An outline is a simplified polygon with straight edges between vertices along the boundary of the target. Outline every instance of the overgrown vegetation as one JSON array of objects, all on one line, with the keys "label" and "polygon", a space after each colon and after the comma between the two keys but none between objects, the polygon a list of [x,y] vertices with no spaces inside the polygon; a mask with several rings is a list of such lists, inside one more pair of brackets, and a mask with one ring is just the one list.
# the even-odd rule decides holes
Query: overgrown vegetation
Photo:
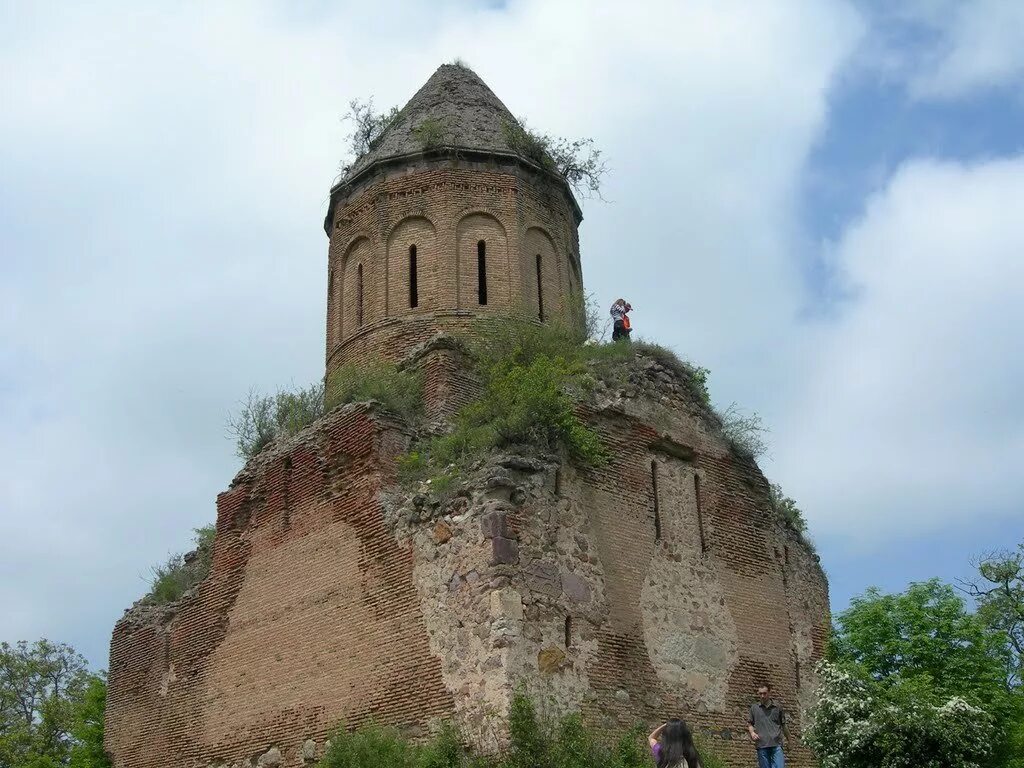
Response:
[{"label": "overgrown vegetation", "polygon": [[188,554],[173,554],[161,565],[153,567],[150,582],[150,590],[143,600],[149,604],[159,605],[174,602],[206,577],[212,564],[213,544],[215,533],[215,526],[212,524],[194,529],[194,542],[197,548]]},{"label": "overgrown vegetation", "polygon": [[837,616],[827,664],[820,669],[819,699],[806,739],[815,747],[824,768],[876,768],[962,766],[1014,768],[1024,767],[1024,692],[1016,673],[1011,617],[1018,608],[1007,605],[990,612],[983,601],[972,614],[951,585],[935,580],[911,584],[903,593],[885,594],[873,588],[851,601],[850,607]]},{"label": "overgrown vegetation", "polygon": [[[377,112],[374,107],[373,98],[371,97],[365,100],[353,99],[349,104],[349,111],[342,117],[342,122],[348,122],[352,124],[352,131],[347,137],[350,152],[354,161],[373,148],[386,130],[393,123],[400,113],[400,109],[396,106],[384,112]],[[349,166],[344,166],[341,171],[346,172]]]},{"label": "overgrown vegetation", "polygon": [[648,357],[675,375],[707,406],[707,370],[688,365],[669,349],[649,343],[602,343],[595,340],[601,324],[592,304],[578,300],[543,323],[521,316],[501,316],[477,320],[470,338],[465,343],[482,394],[457,414],[451,432],[424,437],[400,463],[400,476],[406,483],[427,480],[434,494],[443,498],[470,466],[494,450],[512,446],[528,446],[537,451],[565,454],[583,466],[601,466],[609,457],[597,433],[578,416],[578,405],[601,381],[614,388],[623,386],[644,374],[642,361]]},{"label": "overgrown vegetation", "polygon": [[771,483],[769,487],[769,497],[772,510],[779,520],[800,534],[805,534],[807,527],[802,511],[797,505],[794,499],[786,495],[778,483]]},{"label": "overgrown vegetation", "polygon": [[422,377],[418,371],[401,369],[391,363],[375,362],[362,364],[349,364],[338,367],[328,377],[325,396],[327,411],[347,403],[374,401],[379,402],[384,408],[409,420],[415,419],[422,411]]},{"label": "overgrown vegetation", "polygon": [[334,370],[325,384],[314,384],[289,391],[283,390],[274,395],[261,395],[252,390],[237,412],[228,417],[229,434],[234,437],[238,456],[247,460],[258,454],[276,439],[294,435],[337,406],[355,402],[377,401],[387,409],[410,420],[419,415],[422,407],[422,382],[418,372],[398,369],[394,364],[377,362],[345,365]]},{"label": "overgrown vegetation", "polygon": [[434,491],[439,492],[470,464],[496,448],[526,444],[540,450],[556,452],[564,450],[575,460],[592,466],[605,462],[606,453],[595,431],[586,425],[575,411],[576,404],[593,383],[586,366],[585,350],[586,324],[569,312],[541,324],[529,319],[515,316],[477,320],[472,339],[467,342],[474,375],[481,386],[481,396],[458,412],[451,432],[425,438],[403,461],[399,470],[406,481],[430,478]]},{"label": "overgrown vegetation", "polygon": [[428,150],[438,148],[448,143],[450,132],[446,123],[440,119],[432,117],[427,117],[415,126],[412,131],[424,150]]},{"label": "overgrown vegetation", "polygon": [[269,396],[261,395],[252,389],[238,412],[228,417],[228,432],[235,438],[237,453],[242,459],[248,459],[257,454],[278,437],[294,435],[324,414],[324,385],[314,384],[308,387],[289,391],[280,391],[275,395]]},{"label": "overgrown vegetation", "polygon": [[[406,739],[395,729],[372,724],[351,731],[341,727],[332,735],[330,747],[317,768],[649,768],[652,760],[641,728],[635,728],[611,740],[608,733],[586,724],[578,714],[570,714],[558,719],[541,717],[532,702],[520,693],[513,698],[509,715],[509,744],[500,754],[480,754],[466,747],[457,729],[450,723],[445,723],[431,740],[424,744],[415,744]],[[724,763],[704,746],[701,751],[703,768],[724,768]]]},{"label": "overgrown vegetation", "polygon": [[559,174],[579,193],[584,195],[599,194],[602,180],[608,168],[601,158],[601,153],[591,138],[571,139],[538,133],[528,128],[524,121],[505,121],[502,126],[505,140],[511,149],[550,171]]},{"label": "overgrown vegetation", "polygon": [[757,459],[766,453],[769,445],[767,437],[770,431],[764,424],[760,415],[755,412],[746,412],[733,403],[719,414],[722,424],[722,431],[724,435],[730,442],[736,451],[752,459]]}]

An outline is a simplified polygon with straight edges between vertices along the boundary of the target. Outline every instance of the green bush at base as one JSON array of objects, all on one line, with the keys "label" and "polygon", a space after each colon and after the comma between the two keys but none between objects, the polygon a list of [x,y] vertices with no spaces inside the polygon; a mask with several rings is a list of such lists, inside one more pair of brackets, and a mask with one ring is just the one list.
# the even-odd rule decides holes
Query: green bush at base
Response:
[{"label": "green bush at base", "polygon": [[[557,720],[540,717],[532,701],[519,693],[513,699],[508,718],[509,744],[500,754],[483,755],[466,748],[456,728],[446,721],[432,739],[424,744],[411,743],[396,729],[372,723],[351,731],[341,727],[331,737],[331,746],[319,763],[317,768],[650,768],[652,760],[643,729],[637,726],[609,742],[607,731],[588,726],[578,714],[569,714]],[[724,762],[704,747],[699,747],[703,768],[724,768]]]}]

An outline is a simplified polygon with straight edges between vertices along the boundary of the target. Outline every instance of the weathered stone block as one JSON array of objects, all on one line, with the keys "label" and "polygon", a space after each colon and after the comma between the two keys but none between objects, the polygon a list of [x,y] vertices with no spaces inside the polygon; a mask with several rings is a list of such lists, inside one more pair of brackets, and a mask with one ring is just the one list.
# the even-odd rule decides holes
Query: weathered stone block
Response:
[{"label": "weathered stone block", "polygon": [[506,538],[510,538],[506,512],[502,511],[495,511],[484,515],[481,519],[481,530],[484,537],[489,538],[501,537]]},{"label": "weathered stone block", "polygon": [[515,590],[511,588],[493,590],[490,594],[490,610],[492,618],[501,618],[505,617],[516,620],[522,620],[524,616],[524,610],[521,595]]},{"label": "weathered stone block", "polygon": [[541,673],[547,674],[551,674],[560,670],[566,659],[566,653],[561,649],[554,646],[550,646],[542,649],[538,652],[538,667]]},{"label": "weathered stone block", "polygon": [[519,546],[517,542],[507,538],[497,536],[492,539],[492,555],[491,564],[513,564],[519,561]]},{"label": "weathered stone block", "polygon": [[258,768],[274,768],[282,763],[283,759],[280,749],[276,747],[272,747],[258,758],[257,763]]},{"label": "weathered stone block", "polygon": [[585,579],[574,573],[563,573],[561,583],[562,589],[571,602],[578,603],[585,603],[590,601],[592,597],[592,589]]},{"label": "weathered stone block", "polygon": [[529,589],[554,597],[560,596],[562,589],[559,576],[558,565],[545,561],[535,561],[523,569],[524,580]]},{"label": "weathered stone block", "polygon": [[450,540],[452,536],[452,530],[450,526],[443,521],[438,521],[433,528],[432,535],[435,544],[443,544]]},{"label": "weathered stone block", "polygon": [[307,739],[302,746],[301,755],[303,762],[314,762],[316,759],[316,749],[317,745],[315,740]]}]

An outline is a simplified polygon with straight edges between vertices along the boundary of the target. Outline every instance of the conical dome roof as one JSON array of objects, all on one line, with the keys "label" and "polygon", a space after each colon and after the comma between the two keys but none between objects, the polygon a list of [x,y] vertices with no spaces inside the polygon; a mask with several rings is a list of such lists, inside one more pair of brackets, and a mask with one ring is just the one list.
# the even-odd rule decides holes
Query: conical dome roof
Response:
[{"label": "conical dome roof", "polygon": [[378,160],[419,152],[424,149],[423,139],[417,131],[426,123],[442,133],[441,145],[488,152],[515,153],[506,142],[504,124],[517,122],[509,110],[477,74],[462,65],[445,64],[438,69],[403,108],[395,120],[375,142],[372,148],[358,159],[349,169],[346,179],[350,179]]}]

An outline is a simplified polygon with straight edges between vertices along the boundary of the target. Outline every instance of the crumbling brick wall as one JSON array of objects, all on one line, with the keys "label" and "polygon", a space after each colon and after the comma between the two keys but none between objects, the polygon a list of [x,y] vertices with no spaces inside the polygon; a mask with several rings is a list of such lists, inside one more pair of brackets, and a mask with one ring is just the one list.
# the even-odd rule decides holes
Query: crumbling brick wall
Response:
[{"label": "crumbling brick wall", "polygon": [[289,764],[301,764],[303,746],[308,739],[320,743],[341,720],[357,725],[375,713],[421,734],[429,722],[452,711],[452,693],[442,685],[439,658],[430,652],[408,555],[385,527],[378,497],[382,485],[391,483],[394,454],[406,448],[406,437],[363,405],[337,410],[294,440],[270,450],[249,464],[219,500],[212,570],[208,578],[171,610],[138,606],[118,622],[112,637],[105,739],[116,766],[204,766],[210,764],[244,764],[270,752],[263,765],[279,756]]},{"label": "crumbling brick wall", "polygon": [[[443,501],[425,492],[398,491],[393,474],[396,456],[407,450],[409,437],[399,424],[365,406],[343,406],[303,433],[253,460],[220,498],[212,574],[174,608],[134,608],[117,624],[112,641],[106,739],[116,767],[302,764],[316,758],[330,729],[342,721],[355,725],[370,716],[422,735],[440,718],[453,717],[470,740],[494,750],[503,738],[492,714],[505,712],[517,685],[558,711],[580,710],[608,732],[677,715],[689,720],[736,766],[750,764],[754,754],[743,730],[756,685],[769,680],[792,715],[797,734],[828,624],[827,582],[811,550],[768,511],[767,483],[753,462],[737,455],[721,437],[713,416],[677,375],[652,362],[640,378],[626,385],[601,388],[582,411],[613,452],[609,465],[584,470],[553,456],[511,454],[490,459]],[[475,392],[457,345],[437,340],[416,350],[413,359],[425,372],[428,412],[443,420]],[[806,750],[794,743],[788,757],[796,767],[814,764]]]}]

